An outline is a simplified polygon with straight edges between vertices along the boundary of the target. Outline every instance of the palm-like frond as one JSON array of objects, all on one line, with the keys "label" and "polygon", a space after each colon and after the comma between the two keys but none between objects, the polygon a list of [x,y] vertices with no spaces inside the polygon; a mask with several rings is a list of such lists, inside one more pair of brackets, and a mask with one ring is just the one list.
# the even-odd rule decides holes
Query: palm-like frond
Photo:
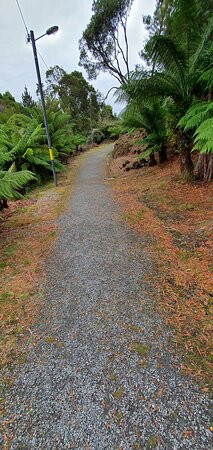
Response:
[{"label": "palm-like frond", "polygon": [[71,115],[66,113],[61,113],[60,111],[56,113],[54,113],[55,115],[53,119],[54,129],[57,130],[61,128],[62,128],[69,123],[71,123]]},{"label": "palm-like frond", "polygon": [[195,104],[186,112],[186,113],[181,119],[178,124],[178,126],[183,127],[185,131],[191,129],[198,127],[201,123],[208,119],[211,119],[213,116],[213,102],[200,102]]},{"label": "palm-like frond", "polygon": [[8,119],[7,124],[8,126],[12,126],[13,125],[25,128],[29,125],[31,124],[32,120],[30,117],[24,114],[16,114],[18,113],[14,114]]},{"label": "palm-like frond", "polygon": [[29,171],[25,170],[24,170],[20,172],[17,172],[0,171],[0,198],[3,199],[15,199],[20,198],[23,196],[17,191],[20,189],[24,186],[30,181],[36,180],[34,174]]},{"label": "palm-like frond", "polygon": [[202,153],[213,153],[213,135],[212,131],[213,127],[213,117],[208,119],[207,119],[201,123],[199,127],[196,130],[194,134],[194,140],[195,144],[194,145],[193,150],[199,150],[201,154]]},{"label": "palm-like frond", "polygon": [[206,153],[213,152],[213,102],[201,102],[197,103],[190,108],[178,123],[178,126],[184,127],[184,130],[195,129],[194,136],[194,145],[193,150],[198,150],[202,153]]},{"label": "palm-like frond", "polygon": [[[213,32],[213,17],[211,18],[210,19],[208,25],[205,30],[201,37],[198,45],[195,52],[191,55],[189,63],[190,63],[189,68],[190,66],[190,73],[194,74],[193,73],[200,58],[205,50],[206,43]],[[212,48],[211,46],[210,51],[212,54]]]},{"label": "palm-like frond", "polygon": [[207,90],[212,90],[213,88],[213,64],[212,67],[208,68],[208,69],[203,71],[199,77],[198,82],[202,82],[202,83],[206,89]]},{"label": "palm-like frond", "polygon": [[153,38],[153,47],[152,54],[154,62],[159,64],[170,77],[174,80],[176,80],[175,84],[181,86],[183,93],[186,89],[186,66],[187,64],[186,55],[184,51],[178,47],[172,39],[168,37],[158,35]]}]

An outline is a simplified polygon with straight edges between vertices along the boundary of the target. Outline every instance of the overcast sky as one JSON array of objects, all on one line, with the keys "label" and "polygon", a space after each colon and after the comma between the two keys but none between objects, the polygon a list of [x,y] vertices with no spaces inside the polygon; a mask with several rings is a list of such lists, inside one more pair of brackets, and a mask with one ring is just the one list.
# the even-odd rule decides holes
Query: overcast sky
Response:
[{"label": "overcast sky", "polygon": [[[82,35],[82,31],[86,28],[92,14],[91,8],[92,4],[92,0],[19,0],[28,28],[34,30],[36,37],[44,33],[46,29],[53,25],[59,25],[59,30],[56,35],[46,36],[37,42],[37,47],[48,67],[58,65],[64,68],[68,72],[75,70],[81,70],[86,78],[86,71],[78,66],[79,56],[78,42]],[[36,76],[31,46],[26,44],[26,32],[17,7],[16,0],[0,0],[1,11],[0,20],[0,93],[10,91],[17,101],[21,101],[21,95],[24,89],[25,84],[33,97],[35,97]],[[145,32],[142,21],[142,14],[153,14],[155,0],[134,0],[130,16],[128,22],[128,30],[130,53],[130,69],[134,68],[135,64],[141,63],[138,53],[142,48],[145,37]],[[101,73],[96,80],[91,83],[105,95],[108,90],[117,83],[106,73]],[[122,107],[114,104],[113,95],[110,95],[107,101],[113,106],[115,111],[119,111]],[[41,73],[44,80],[46,68],[41,59],[40,62]]]}]

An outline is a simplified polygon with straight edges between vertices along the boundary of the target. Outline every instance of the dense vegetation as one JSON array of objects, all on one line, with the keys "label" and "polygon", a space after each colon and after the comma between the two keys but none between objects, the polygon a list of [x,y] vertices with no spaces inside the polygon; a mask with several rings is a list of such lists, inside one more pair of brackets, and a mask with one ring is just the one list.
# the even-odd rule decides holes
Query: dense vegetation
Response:
[{"label": "dense vegetation", "polygon": [[[213,67],[212,58],[213,48],[212,44],[213,24],[210,2],[195,0],[191,2],[184,0],[158,1],[155,13],[153,18],[143,18],[149,30],[149,37],[142,52],[142,55],[149,67],[140,67],[132,73],[129,82],[122,85],[118,96],[127,100],[127,106],[124,116],[125,123],[133,122],[135,117],[141,117],[141,126],[145,127],[149,135],[144,141],[148,140],[150,154],[158,151],[176,137],[180,159],[181,173],[184,178],[189,179],[195,177],[205,181],[213,179],[213,137],[210,129],[213,122],[212,105]],[[198,150],[201,154],[194,169],[191,154],[191,150]],[[147,127],[144,119],[148,111],[152,113],[152,122]]]},{"label": "dense vegetation", "polygon": [[[57,66],[48,70],[46,74],[46,84],[45,91],[46,95],[47,115],[50,135],[54,153],[56,172],[64,170],[64,164],[69,156],[77,152],[86,143],[99,143],[110,134],[109,130],[115,119],[110,106],[105,104],[100,94],[84,78],[81,72],[75,71],[68,74],[61,68]],[[43,116],[40,102],[35,102],[25,86],[22,96],[22,103],[18,103],[8,91],[0,96],[0,208],[7,207],[7,199],[15,199],[20,198],[27,188],[39,183],[45,182],[51,175],[51,165],[43,120]]]},{"label": "dense vegetation", "polygon": [[[125,131],[136,128],[145,128],[148,135],[143,141],[148,146],[146,154],[150,156],[150,164],[156,164],[155,153],[159,152],[159,162],[164,162],[167,158],[166,149],[173,146],[180,154],[181,176],[187,180],[195,178],[202,180],[209,181],[213,178],[213,142],[212,129],[213,119],[212,96],[213,74],[213,52],[212,37],[213,33],[212,2],[208,0],[157,0],[153,16],[143,16],[143,21],[148,32],[148,37],[141,52],[142,64],[131,72],[128,63],[129,49],[127,31],[127,19],[133,2],[129,0],[111,0],[107,2],[100,0],[93,0],[93,14],[80,42],[80,64],[84,65],[91,79],[96,77],[99,70],[107,71],[119,81],[120,87],[117,91],[117,101],[125,100],[127,105],[120,124],[120,131]],[[194,168],[190,151],[199,151],[200,155]],[[114,132],[118,135],[119,127]],[[122,33],[124,45],[122,46]]]}]

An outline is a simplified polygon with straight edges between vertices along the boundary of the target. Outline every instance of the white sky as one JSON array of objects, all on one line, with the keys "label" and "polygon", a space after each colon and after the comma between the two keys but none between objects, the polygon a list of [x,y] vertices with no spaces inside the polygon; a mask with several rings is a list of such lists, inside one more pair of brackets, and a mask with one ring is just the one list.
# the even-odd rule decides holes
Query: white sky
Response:
[{"label": "white sky", "polygon": [[[69,73],[75,70],[82,71],[86,79],[86,73],[83,68],[78,66],[79,56],[78,42],[91,17],[92,0],[19,0],[28,28],[34,30],[35,36],[41,36],[51,25],[59,25],[59,30],[56,35],[46,36],[37,42],[37,47],[49,67],[56,65],[62,66]],[[17,7],[16,0],[0,0],[0,94],[9,91],[19,102],[25,85],[35,99],[36,76],[31,46],[25,43],[26,32]],[[130,69],[134,68],[135,64],[142,62],[138,55],[142,47],[145,36],[145,32],[142,20],[142,14],[153,14],[155,0],[134,0],[128,23],[128,31],[130,55]],[[110,88],[118,83],[108,73],[101,73],[95,81],[89,81],[105,95]],[[121,109],[122,105],[114,105],[113,95],[109,95],[107,102],[111,104],[116,112]],[[43,80],[47,69],[40,59],[40,67]]]}]

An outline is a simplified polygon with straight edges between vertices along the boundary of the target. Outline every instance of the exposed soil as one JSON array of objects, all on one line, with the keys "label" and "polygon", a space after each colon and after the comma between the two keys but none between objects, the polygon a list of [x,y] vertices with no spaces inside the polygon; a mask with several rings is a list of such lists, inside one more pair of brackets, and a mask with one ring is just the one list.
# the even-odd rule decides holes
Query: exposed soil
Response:
[{"label": "exposed soil", "polygon": [[111,161],[110,172],[114,178],[112,184],[115,196],[120,203],[124,211],[124,216],[130,225],[143,235],[147,235],[149,247],[158,267],[158,273],[153,281],[159,289],[159,304],[163,315],[175,333],[174,343],[176,352],[180,352],[184,357],[183,367],[187,372],[197,376],[203,384],[205,390],[209,389],[211,378],[212,295],[213,291],[212,276],[213,265],[212,256],[212,227],[213,223],[212,204],[213,187],[211,183],[183,184],[179,177],[179,163],[178,158],[174,158],[168,162],[153,168],[144,168],[126,173],[121,169],[123,158],[118,158]]},{"label": "exposed soil", "polygon": [[121,136],[115,143],[114,145],[113,156],[115,158],[131,154],[136,155],[140,153],[144,148],[145,146],[139,143],[146,135],[146,133],[144,129],[139,129],[130,134],[126,134],[122,135]]}]

